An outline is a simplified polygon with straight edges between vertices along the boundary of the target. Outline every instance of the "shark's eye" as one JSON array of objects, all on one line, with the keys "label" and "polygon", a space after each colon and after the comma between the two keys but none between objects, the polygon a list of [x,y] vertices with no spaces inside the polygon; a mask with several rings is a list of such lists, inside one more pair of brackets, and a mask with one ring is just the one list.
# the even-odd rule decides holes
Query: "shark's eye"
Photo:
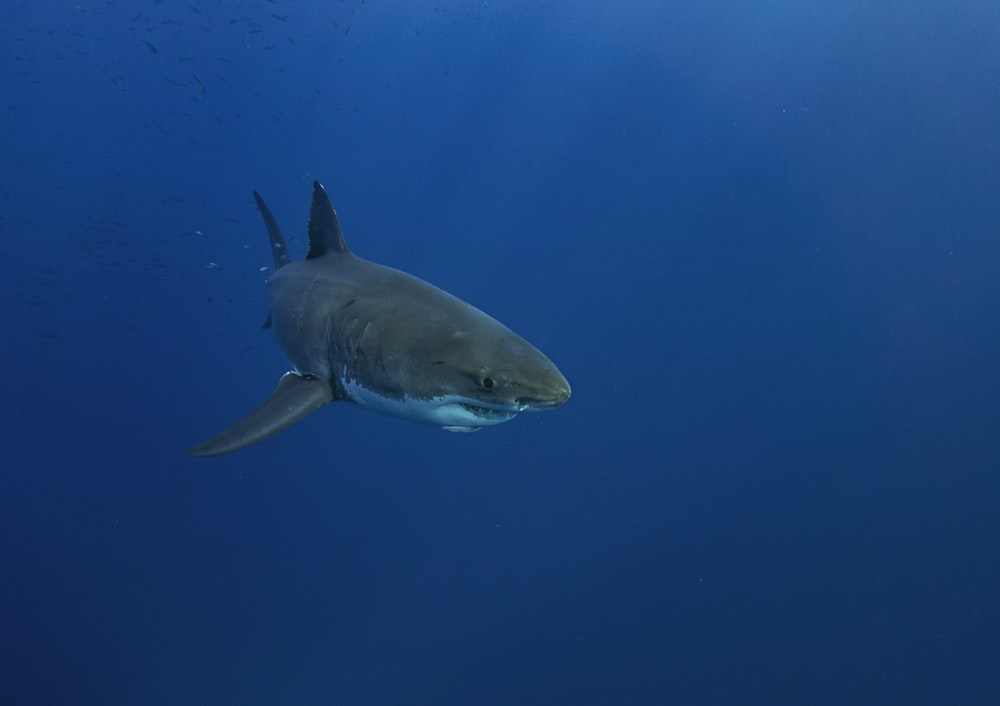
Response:
[{"label": "shark's eye", "polygon": [[482,385],[485,390],[492,390],[494,386],[494,380],[490,377],[485,377],[482,381]]}]

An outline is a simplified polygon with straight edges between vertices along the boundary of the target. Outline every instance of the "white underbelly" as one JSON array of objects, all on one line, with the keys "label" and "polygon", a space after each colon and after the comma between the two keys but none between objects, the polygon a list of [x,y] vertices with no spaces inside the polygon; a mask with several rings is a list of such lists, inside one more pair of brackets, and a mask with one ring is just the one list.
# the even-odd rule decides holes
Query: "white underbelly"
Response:
[{"label": "white underbelly", "polygon": [[417,399],[406,396],[398,399],[383,396],[352,381],[342,381],[341,388],[355,404],[377,413],[425,424],[439,426],[451,431],[473,431],[483,426],[498,424],[512,419],[518,412],[513,410],[489,408],[480,405],[477,401],[464,398],[443,396],[429,399]]}]

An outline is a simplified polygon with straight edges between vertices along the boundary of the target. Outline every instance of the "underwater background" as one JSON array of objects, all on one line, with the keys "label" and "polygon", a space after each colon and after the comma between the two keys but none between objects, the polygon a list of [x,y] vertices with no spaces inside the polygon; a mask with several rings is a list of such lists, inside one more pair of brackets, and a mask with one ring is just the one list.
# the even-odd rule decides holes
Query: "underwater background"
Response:
[{"label": "underwater background", "polygon": [[[1000,704],[1000,83],[1000,5],[992,1],[758,2],[417,0],[7,1],[0,37],[3,166],[0,199],[3,388],[0,487],[0,704],[502,704]],[[550,355],[574,387],[566,406],[471,434],[452,434],[332,404],[262,445],[219,459],[190,459],[183,450],[235,421],[269,394],[287,365],[263,324],[271,257],[252,189],[268,200],[296,258],[303,257],[312,180],[325,184],[355,253],[418,275],[492,314]]]}]

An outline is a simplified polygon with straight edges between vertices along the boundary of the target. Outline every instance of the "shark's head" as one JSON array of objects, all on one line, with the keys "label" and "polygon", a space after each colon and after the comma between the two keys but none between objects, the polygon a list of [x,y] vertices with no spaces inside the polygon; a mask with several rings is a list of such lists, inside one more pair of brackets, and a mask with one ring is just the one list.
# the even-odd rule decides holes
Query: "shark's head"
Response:
[{"label": "shark's head", "polygon": [[445,347],[437,346],[436,354],[420,359],[428,391],[427,402],[430,421],[452,431],[471,431],[510,420],[520,412],[552,409],[566,402],[572,393],[569,383],[553,363],[535,347],[503,327],[503,335],[496,335],[497,322],[490,320],[489,331],[452,332],[450,344]]},{"label": "shark's head", "polygon": [[450,431],[473,431],[508,421],[521,412],[552,409],[566,402],[571,393],[570,385],[554,364],[539,350],[495,320],[463,303],[453,317],[423,321],[417,326],[410,320],[397,320],[379,346],[380,356],[373,356],[369,350],[354,359],[357,363],[379,359],[381,364],[360,366],[347,372],[341,383],[345,395],[356,403],[378,412],[438,426]]}]

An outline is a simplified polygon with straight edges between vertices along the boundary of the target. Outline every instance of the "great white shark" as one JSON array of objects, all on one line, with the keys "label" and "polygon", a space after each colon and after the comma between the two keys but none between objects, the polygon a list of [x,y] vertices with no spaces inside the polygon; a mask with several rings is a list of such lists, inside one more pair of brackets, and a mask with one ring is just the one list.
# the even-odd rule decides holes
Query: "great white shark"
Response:
[{"label": "great white shark", "polygon": [[321,183],[314,182],[308,230],[309,248],[306,260],[292,261],[277,222],[257,191],[253,194],[268,231],[275,269],[267,284],[270,312],[265,328],[272,326],[277,344],[294,369],[284,374],[270,397],[236,424],[186,451],[193,456],[215,456],[238,451],[277,434],[331,401],[349,402],[382,414],[438,426],[449,431],[472,431],[511,420],[520,412],[553,409],[570,398],[571,386],[549,358],[506,326],[468,303],[410,274],[362,259],[348,249],[335,211]]}]

